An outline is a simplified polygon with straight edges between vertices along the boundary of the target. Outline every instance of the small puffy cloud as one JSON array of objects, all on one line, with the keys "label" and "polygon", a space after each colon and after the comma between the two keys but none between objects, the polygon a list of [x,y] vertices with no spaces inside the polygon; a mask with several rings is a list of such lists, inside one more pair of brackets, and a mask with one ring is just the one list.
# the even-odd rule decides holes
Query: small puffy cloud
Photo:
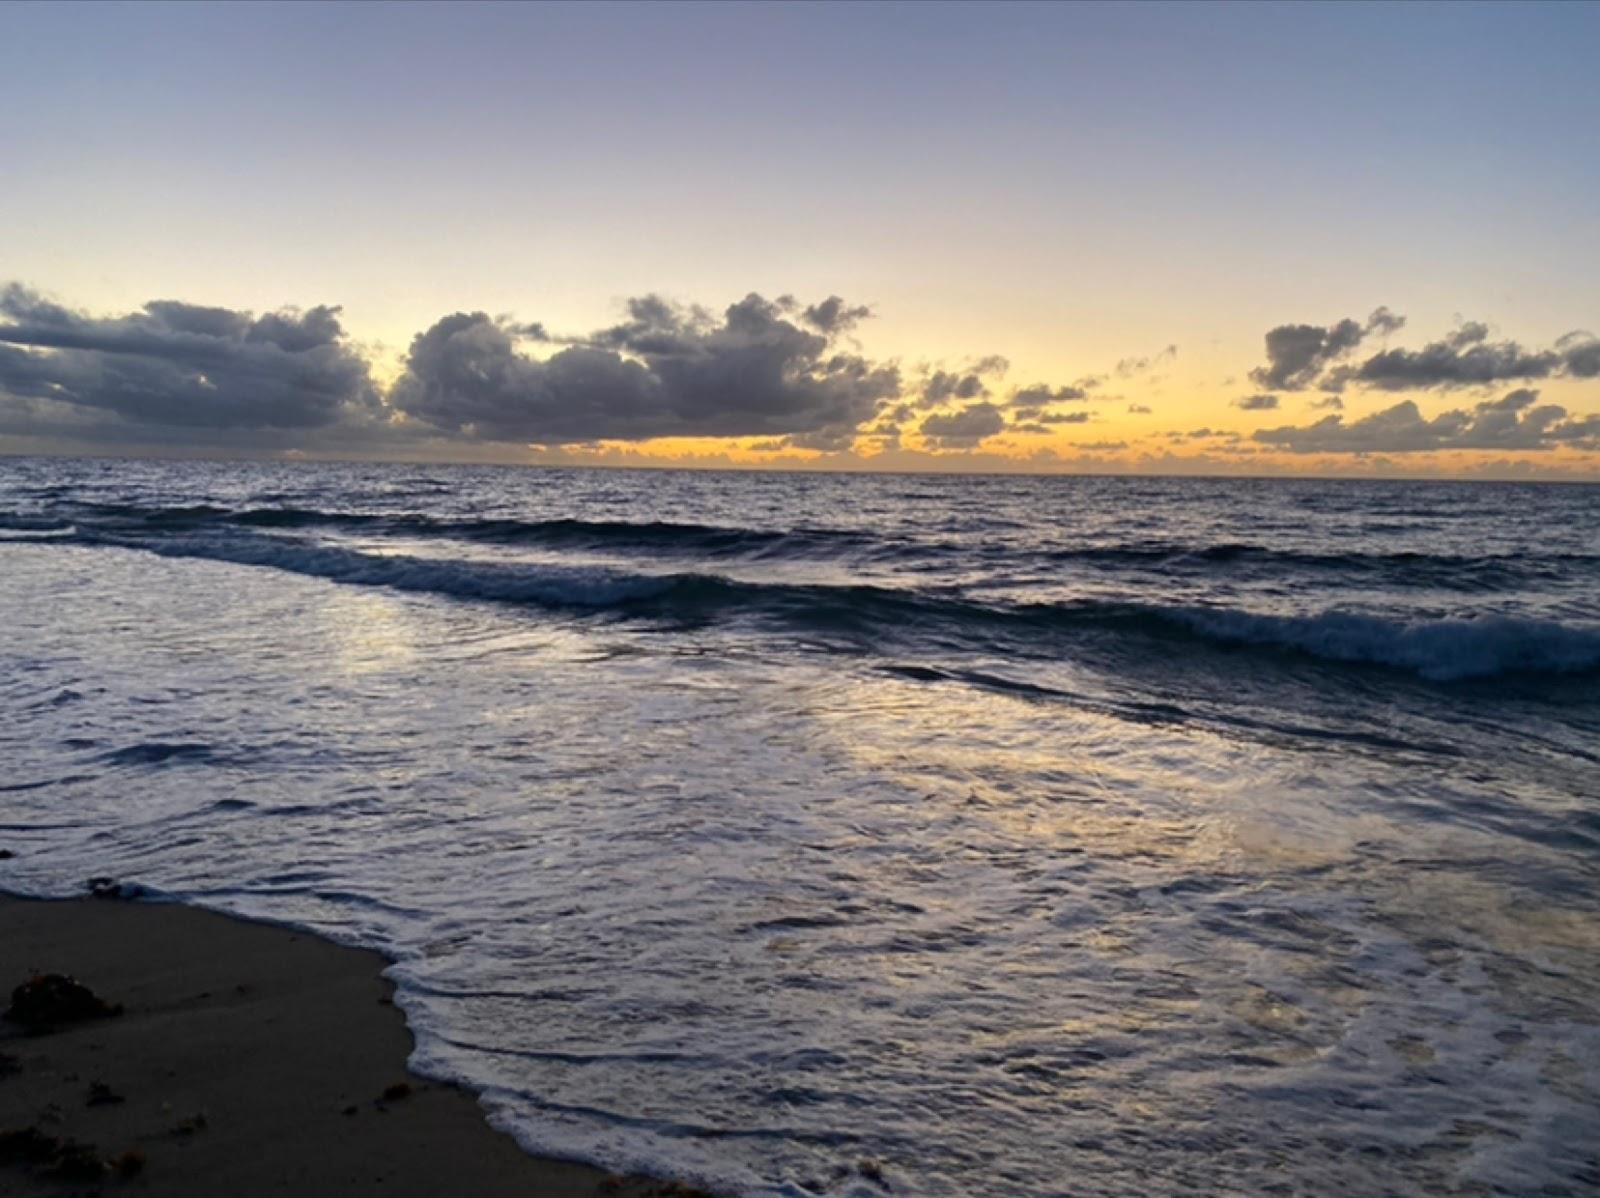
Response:
[{"label": "small puffy cloud", "polygon": [[1005,421],[1001,409],[991,402],[984,401],[968,405],[954,412],[935,414],[924,419],[918,430],[922,436],[940,448],[971,448],[1005,429]]},{"label": "small puffy cloud", "polygon": [[1040,383],[1014,390],[1009,401],[1011,407],[1023,410],[1040,410],[1054,403],[1083,401],[1089,397],[1087,389],[1078,385],[1064,385],[1056,387]]},{"label": "small puffy cloud", "polygon": [[1538,392],[1522,388],[1468,410],[1450,409],[1430,419],[1424,416],[1415,402],[1408,400],[1348,424],[1336,413],[1309,425],[1257,430],[1254,441],[1298,453],[1403,453],[1448,450],[1548,450],[1564,443],[1587,449],[1600,448],[1600,416],[1574,417],[1558,404],[1537,404]]},{"label": "small puffy cloud", "polygon": [[802,319],[814,328],[829,336],[847,333],[861,321],[872,316],[871,309],[865,305],[852,306],[836,295],[830,295],[827,299],[807,307],[802,312]]},{"label": "small puffy cloud", "polygon": [[1387,336],[1399,331],[1406,323],[1406,317],[1393,313],[1387,306],[1380,306],[1369,315],[1365,331],[1367,335]]},{"label": "small puffy cloud", "polygon": [[1329,394],[1311,403],[1312,409],[1340,411],[1344,409],[1344,400],[1339,394]]},{"label": "small puffy cloud", "polygon": [[1084,451],[1118,451],[1128,448],[1128,442],[1119,440],[1106,440],[1108,441],[1085,442],[1075,443],[1075,448]]},{"label": "small puffy cloud", "polygon": [[990,355],[978,359],[969,366],[955,370],[937,369],[923,381],[920,391],[919,404],[924,410],[935,408],[954,401],[965,401],[989,397],[991,393],[986,379],[1003,375],[1009,368],[1010,362],[1001,355]]},{"label": "small puffy cloud", "polygon": [[1153,409],[1147,405],[1137,404],[1130,404],[1127,409],[1128,413],[1144,415],[1152,414]]},{"label": "small puffy cloud", "polygon": [[923,385],[921,399],[924,407],[934,407],[953,400],[967,400],[989,395],[988,389],[979,375],[973,372],[963,373],[938,370]]},{"label": "small puffy cloud", "polygon": [[[788,319],[789,307],[752,293],[717,316],[651,295],[629,300],[627,321],[569,343],[549,358],[536,358],[521,352],[516,331],[480,312],[448,315],[414,339],[390,402],[409,417],[451,437],[549,445],[646,440],[659,437],[779,436],[802,448],[846,449],[862,425],[901,390],[898,369],[835,349],[832,336]],[[845,319],[829,302],[822,304],[824,321]]]},{"label": "small puffy cloud", "polygon": [[1274,410],[1279,407],[1279,398],[1276,394],[1264,393],[1259,393],[1239,398],[1234,401],[1234,406],[1246,411]]},{"label": "small puffy cloud", "polygon": [[1068,413],[1045,413],[1037,417],[1038,422],[1045,424],[1080,424],[1089,422],[1093,418],[1093,413],[1086,411],[1077,411]]},{"label": "small puffy cloud", "polygon": [[1587,332],[1575,331],[1565,335],[1556,342],[1556,349],[1562,356],[1566,373],[1574,377],[1587,379],[1600,377],[1600,339]]},{"label": "small puffy cloud", "polygon": [[1489,411],[1505,411],[1516,412],[1530,407],[1537,402],[1539,392],[1535,389],[1521,388],[1509,392],[1498,400],[1479,405],[1480,410]]},{"label": "small puffy cloud", "polygon": [[1311,385],[1324,367],[1356,347],[1365,335],[1366,329],[1355,320],[1346,318],[1330,326],[1295,324],[1276,326],[1266,334],[1265,345],[1268,364],[1251,372],[1251,379],[1269,391],[1299,390]]},{"label": "small puffy cloud", "polygon": [[14,283],[0,290],[0,389],[6,425],[18,429],[74,430],[98,440],[137,442],[175,429],[186,442],[205,435],[221,443],[264,431],[288,433],[371,422],[381,416],[381,403],[365,360],[345,338],[336,306],[288,309],[263,314],[163,300],[152,301],[136,312],[106,318],[68,309]]}]

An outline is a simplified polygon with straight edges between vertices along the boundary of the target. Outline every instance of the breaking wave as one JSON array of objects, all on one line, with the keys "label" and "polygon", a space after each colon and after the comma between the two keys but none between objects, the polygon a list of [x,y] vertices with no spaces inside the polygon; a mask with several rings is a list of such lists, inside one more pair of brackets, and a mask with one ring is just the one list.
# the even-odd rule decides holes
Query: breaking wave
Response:
[{"label": "breaking wave", "polygon": [[[133,539],[110,533],[81,531],[52,540],[144,550],[166,557],[194,558],[281,570],[342,584],[435,594],[460,599],[693,622],[744,618],[871,645],[878,641],[901,647],[922,637],[986,644],[1099,632],[1210,646],[1284,651],[1328,662],[1397,668],[1439,682],[1516,673],[1580,673],[1600,668],[1600,628],[1529,617],[1482,615],[1421,620],[1338,609],[1303,615],[1270,614],[1227,607],[1085,600],[1056,603],[998,603],[898,587],[755,582],[703,572],[639,571],[619,567],[439,558],[372,552],[246,532]],[[1053,646],[1068,653],[1067,639]]]}]

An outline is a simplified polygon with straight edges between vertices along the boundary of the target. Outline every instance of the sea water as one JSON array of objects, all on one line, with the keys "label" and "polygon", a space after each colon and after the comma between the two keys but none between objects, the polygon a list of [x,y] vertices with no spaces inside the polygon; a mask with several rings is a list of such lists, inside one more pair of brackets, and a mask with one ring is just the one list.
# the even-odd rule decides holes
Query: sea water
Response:
[{"label": "sea water", "polygon": [[1124,478],[886,476],[0,459],[0,786],[0,889],[63,896],[106,874],[165,898],[302,926],[390,953],[423,1073],[468,1083],[526,1148],[763,1194],[1595,1193],[1600,1180],[1600,487]]}]

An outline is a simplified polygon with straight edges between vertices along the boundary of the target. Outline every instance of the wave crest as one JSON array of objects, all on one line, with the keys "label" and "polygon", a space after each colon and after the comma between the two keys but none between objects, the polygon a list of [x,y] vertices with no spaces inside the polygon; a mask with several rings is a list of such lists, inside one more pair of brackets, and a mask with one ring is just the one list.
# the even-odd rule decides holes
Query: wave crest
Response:
[{"label": "wave crest", "polygon": [[293,572],[342,584],[435,594],[462,599],[695,621],[742,617],[818,634],[843,636],[864,647],[891,642],[899,649],[920,639],[990,645],[1027,642],[1033,652],[1045,646],[1040,637],[1064,637],[1055,647],[1069,654],[1072,634],[1093,633],[1291,652],[1327,662],[1399,668],[1438,682],[1516,673],[1574,673],[1600,669],[1600,628],[1503,615],[1413,619],[1335,610],[1299,615],[1270,614],[1227,608],[1093,600],[1023,604],[982,602],[956,595],[877,586],[744,581],[702,572],[642,572],[616,567],[428,558],[366,552],[266,534],[172,535],[141,539],[81,531],[70,540]]}]

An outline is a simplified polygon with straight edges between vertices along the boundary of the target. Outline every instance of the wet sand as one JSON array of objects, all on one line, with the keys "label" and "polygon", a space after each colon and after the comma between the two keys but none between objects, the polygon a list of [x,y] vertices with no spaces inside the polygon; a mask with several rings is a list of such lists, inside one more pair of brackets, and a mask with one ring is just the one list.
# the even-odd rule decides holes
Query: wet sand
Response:
[{"label": "wet sand", "polygon": [[[377,953],[340,947],[311,936],[186,908],[100,900],[45,902],[0,898],[0,1004],[33,975],[54,973],[73,976],[123,1013],[36,1032],[0,1019],[0,1193],[61,1195],[86,1192],[175,1195],[445,1195],[639,1198],[700,1193],[680,1185],[614,1176],[579,1164],[531,1158],[487,1124],[473,1095],[407,1073],[412,1040]],[[50,1157],[54,1145],[68,1140],[88,1148]]]}]

